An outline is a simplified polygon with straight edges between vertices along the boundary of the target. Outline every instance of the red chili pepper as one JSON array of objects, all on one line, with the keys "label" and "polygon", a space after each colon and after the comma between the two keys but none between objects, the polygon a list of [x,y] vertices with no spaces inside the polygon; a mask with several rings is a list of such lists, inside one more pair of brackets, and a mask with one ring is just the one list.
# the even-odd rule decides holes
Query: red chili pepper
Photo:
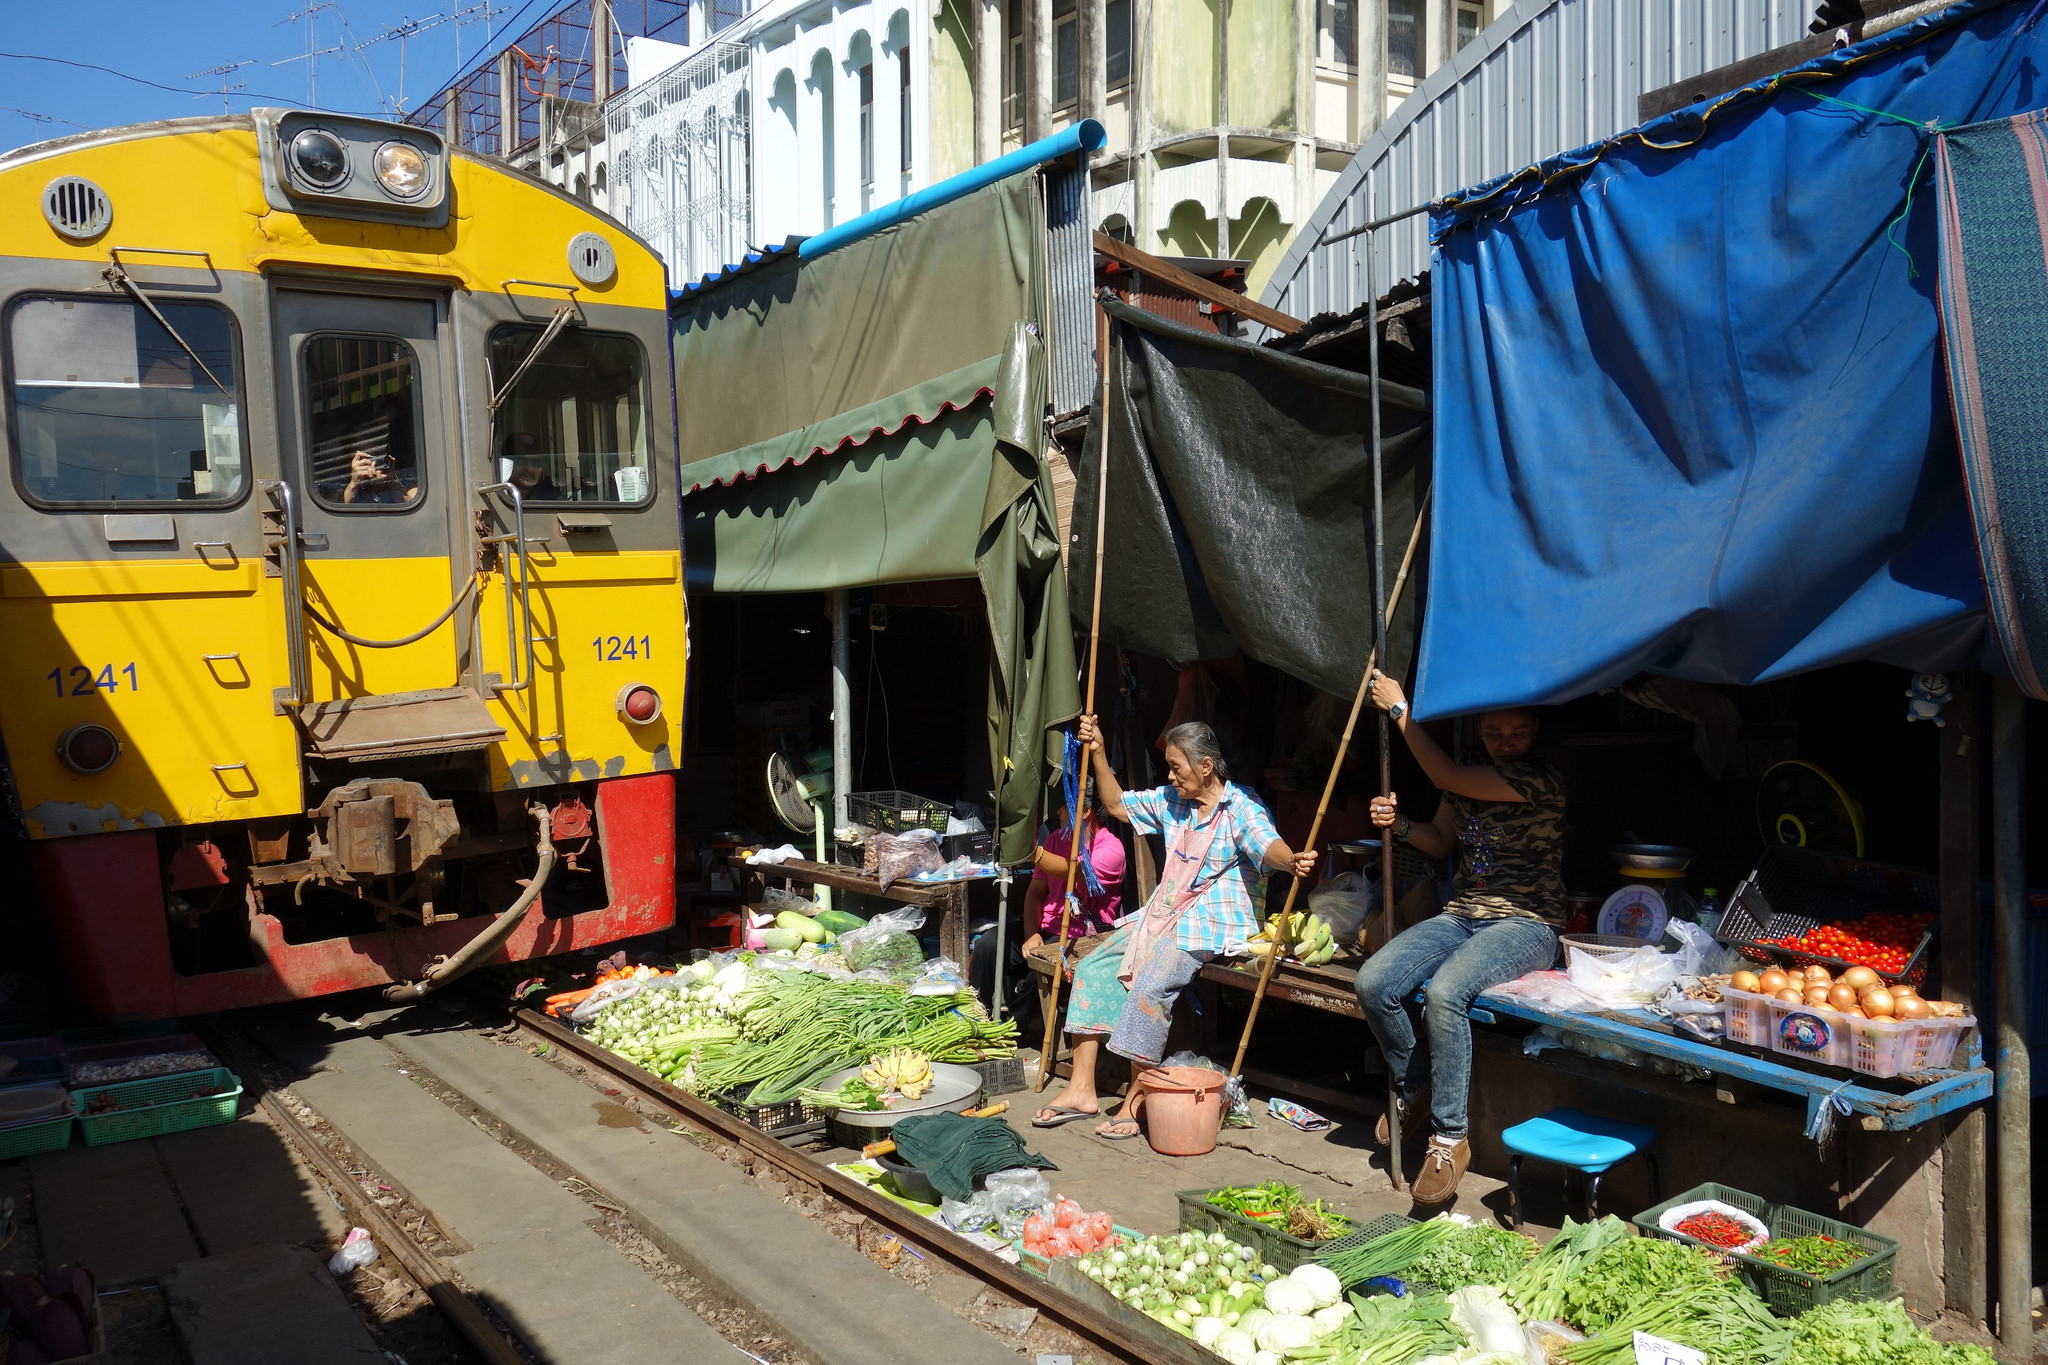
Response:
[{"label": "red chili pepper", "polygon": [[1738,1246],[1750,1241],[1757,1235],[1752,1229],[1730,1216],[1716,1212],[1703,1212],[1689,1217],[1676,1225],[1676,1231],[1716,1247],[1727,1248]]}]

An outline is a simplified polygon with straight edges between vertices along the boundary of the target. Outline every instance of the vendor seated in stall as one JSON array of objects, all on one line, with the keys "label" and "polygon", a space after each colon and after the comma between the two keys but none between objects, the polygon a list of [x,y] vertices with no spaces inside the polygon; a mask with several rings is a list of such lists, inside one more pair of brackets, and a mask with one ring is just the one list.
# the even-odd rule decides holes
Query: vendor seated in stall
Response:
[{"label": "vendor seated in stall", "polygon": [[[1425,1113],[1434,1127],[1423,1167],[1412,1185],[1415,1202],[1429,1206],[1452,1200],[1471,1156],[1465,1134],[1472,1053],[1469,1007],[1483,990],[1552,965],[1566,906],[1561,863],[1565,794],[1562,774],[1549,760],[1532,755],[1538,720],[1526,707],[1493,711],[1481,716],[1478,733],[1492,763],[1466,766],[1451,759],[1414,719],[1397,682],[1374,672],[1371,698],[1393,718],[1415,759],[1443,795],[1433,821],[1421,825],[1398,813],[1396,796],[1373,798],[1372,822],[1431,858],[1457,856],[1451,901],[1442,913],[1402,931],[1362,966],[1355,981],[1358,998],[1399,1088],[1398,1114],[1381,1117],[1375,1137],[1384,1144],[1417,1134]],[[1429,1036],[1428,1063],[1422,1062],[1406,1004],[1426,981],[1429,987],[1423,1012]]]},{"label": "vendor seated in stall", "polygon": [[1132,1063],[1132,1103],[1120,1120],[1098,1126],[1097,1135],[1120,1141],[1140,1134],[1143,1072],[1161,1062],[1176,997],[1217,950],[1255,934],[1262,869],[1283,870],[1306,878],[1316,859],[1313,850],[1297,854],[1279,839],[1264,808],[1252,793],[1230,781],[1215,733],[1206,723],[1179,724],[1164,737],[1169,787],[1128,793],[1121,788],[1103,752],[1094,716],[1082,716],[1077,733],[1090,755],[1100,808],[1144,833],[1161,833],[1166,847],[1158,887],[1139,915],[1113,933],[1076,967],[1066,1023],[1074,1051],[1071,1082],[1033,1120],[1042,1128],[1094,1117],[1101,1111],[1094,1072],[1102,1044]]},{"label": "vendor seated in stall", "polygon": [[[1034,992],[1020,988],[1029,982],[1023,954],[1059,936],[1061,895],[1065,891],[1072,835],[1062,806],[1056,814],[1061,826],[1043,834],[1033,854],[1032,873],[1019,929],[1008,933],[1004,949],[1004,995],[1025,1036],[1042,1029]],[[1091,791],[1087,818],[1089,859],[1075,871],[1076,910],[1069,916],[1068,939],[1110,933],[1120,918],[1126,858],[1122,841],[1106,826]],[[970,957],[969,981],[985,1007],[992,1010],[996,963],[996,933],[987,930],[977,938]],[[1092,868],[1094,886],[1088,885]]]}]

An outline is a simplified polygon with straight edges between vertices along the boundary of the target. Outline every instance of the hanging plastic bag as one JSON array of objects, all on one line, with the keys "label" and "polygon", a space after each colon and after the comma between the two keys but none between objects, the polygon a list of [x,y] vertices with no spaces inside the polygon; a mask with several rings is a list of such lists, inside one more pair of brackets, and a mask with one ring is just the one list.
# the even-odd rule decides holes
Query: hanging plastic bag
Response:
[{"label": "hanging plastic bag", "polygon": [[1350,945],[1362,929],[1369,910],[1377,904],[1377,889],[1360,871],[1352,870],[1341,874],[1316,889],[1308,897],[1308,909],[1330,926],[1334,941],[1341,945]]}]

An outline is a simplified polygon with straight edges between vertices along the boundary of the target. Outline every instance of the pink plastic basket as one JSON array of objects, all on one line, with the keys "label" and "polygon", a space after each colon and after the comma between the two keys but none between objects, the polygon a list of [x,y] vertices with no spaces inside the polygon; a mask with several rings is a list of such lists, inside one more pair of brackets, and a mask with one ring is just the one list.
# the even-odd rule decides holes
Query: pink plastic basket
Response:
[{"label": "pink plastic basket", "polygon": [[1952,1063],[1956,1049],[1965,1030],[1976,1025],[1975,1017],[1915,1020],[1861,1019],[1850,1016],[1851,1065],[1854,1070],[1879,1077],[1891,1077],[1910,1072],[1946,1069]]}]

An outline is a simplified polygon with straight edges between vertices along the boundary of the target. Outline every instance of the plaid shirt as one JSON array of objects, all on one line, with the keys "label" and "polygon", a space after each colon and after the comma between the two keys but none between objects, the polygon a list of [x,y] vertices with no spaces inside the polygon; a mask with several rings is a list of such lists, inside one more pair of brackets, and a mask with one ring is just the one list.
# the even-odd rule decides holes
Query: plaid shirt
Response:
[{"label": "plaid shirt", "polygon": [[[1250,791],[1229,782],[1212,818],[1228,821],[1210,844],[1199,874],[1201,889],[1178,924],[1177,947],[1186,952],[1215,951],[1256,934],[1263,860],[1266,850],[1279,836],[1266,810]],[[1187,842],[1196,847],[1205,837],[1206,826],[1197,826],[1198,808],[1170,786],[1144,791],[1126,791],[1123,795],[1124,813],[1137,832],[1163,834],[1170,859],[1178,836],[1193,828]]]}]

